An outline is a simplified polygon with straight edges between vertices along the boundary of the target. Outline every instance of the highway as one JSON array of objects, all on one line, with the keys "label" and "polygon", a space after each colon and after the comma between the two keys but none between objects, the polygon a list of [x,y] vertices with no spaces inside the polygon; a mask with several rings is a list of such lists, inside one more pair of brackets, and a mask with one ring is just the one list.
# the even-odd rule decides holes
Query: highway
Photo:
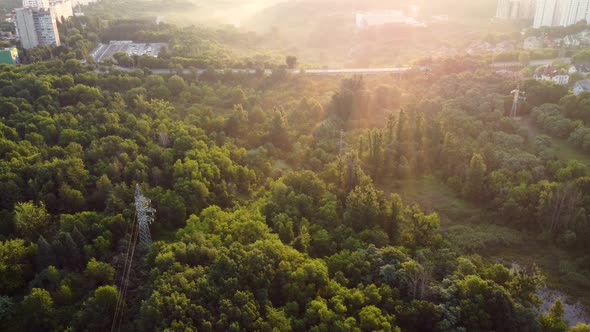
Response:
[{"label": "highway", "polygon": [[[395,67],[393,68],[364,68],[342,69],[288,69],[287,72],[294,74],[304,73],[310,75],[356,75],[392,74],[400,74],[410,70],[412,67]],[[223,73],[229,71],[233,73],[256,74],[256,69],[216,69],[216,73]],[[170,74],[175,72],[174,70],[166,69],[151,69],[151,72],[155,74]],[[113,69],[128,72],[133,71],[134,69],[117,66],[113,66]],[[201,75],[207,70],[203,69],[196,69],[195,72],[197,75]],[[184,69],[182,74],[192,74],[194,70],[188,69]],[[272,69],[266,69],[264,74],[268,75],[272,74]],[[100,73],[101,72],[98,68],[96,71]]]},{"label": "highway", "polygon": [[[550,65],[554,62],[556,61],[560,61],[565,63],[569,63],[571,62],[571,58],[557,58],[555,59],[532,60],[529,63],[530,66],[535,66]],[[511,62],[497,62],[490,64],[494,68],[503,68],[522,67],[522,66],[519,61],[515,61]]]}]

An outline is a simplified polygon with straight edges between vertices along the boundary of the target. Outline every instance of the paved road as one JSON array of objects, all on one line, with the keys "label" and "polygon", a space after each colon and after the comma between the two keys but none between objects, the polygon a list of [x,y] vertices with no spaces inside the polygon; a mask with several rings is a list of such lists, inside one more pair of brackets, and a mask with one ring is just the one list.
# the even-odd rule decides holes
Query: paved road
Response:
[{"label": "paved road", "polygon": [[[558,60],[566,63],[570,63],[571,62],[571,58],[559,58],[557,59],[551,59],[535,60],[531,60],[529,64],[530,65],[534,66],[549,65]],[[520,63],[517,61],[513,62],[500,62],[492,63],[491,67],[497,68],[518,67],[522,67]]]},{"label": "paved road", "polygon": [[[340,75],[361,74],[365,75],[376,74],[385,74],[389,73],[394,74],[400,74],[410,70],[412,67],[399,67],[397,68],[365,68],[343,69],[306,69],[302,71],[306,74],[313,75]],[[216,69],[215,71],[219,73],[223,73],[227,71],[230,71],[234,73],[256,74],[256,69]],[[175,72],[168,69],[151,69],[151,72],[155,74],[169,74]],[[128,72],[133,71],[133,69],[116,66],[112,66],[115,69]],[[297,74],[302,72],[301,68],[287,71],[292,74]],[[195,74],[202,75],[206,70],[204,69],[197,69]],[[192,74],[192,70],[188,69],[184,69],[183,74]],[[264,74],[268,75],[272,74],[272,70],[266,69]],[[98,68],[96,72],[100,72]]]}]

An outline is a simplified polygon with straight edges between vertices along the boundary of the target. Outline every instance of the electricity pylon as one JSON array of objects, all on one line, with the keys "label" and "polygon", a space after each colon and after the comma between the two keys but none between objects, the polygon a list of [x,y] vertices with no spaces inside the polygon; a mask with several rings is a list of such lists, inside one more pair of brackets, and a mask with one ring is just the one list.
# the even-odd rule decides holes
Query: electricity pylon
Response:
[{"label": "electricity pylon", "polygon": [[515,118],[517,117],[518,109],[520,101],[522,101],[526,100],[526,94],[525,92],[520,90],[520,86],[519,86],[514,90],[510,93],[514,95],[514,97],[512,107],[510,115],[511,118]]},{"label": "electricity pylon", "polygon": [[123,317],[125,303],[129,286],[129,278],[131,274],[133,260],[138,241],[144,246],[148,246],[152,243],[149,226],[154,220],[154,214],[156,210],[151,207],[151,200],[143,195],[139,185],[137,183],[135,194],[135,217],[132,223],[129,235],[129,241],[123,264],[123,269],[121,277],[121,282],[119,290],[119,296],[112,324],[111,331],[120,330]]},{"label": "electricity pylon", "polygon": [[142,192],[138,183],[136,186],[135,198],[135,202],[137,217],[139,228],[139,239],[142,244],[151,244],[151,237],[149,229],[149,225],[153,222],[154,218],[153,216],[156,210],[150,206],[151,200],[145,197]]}]

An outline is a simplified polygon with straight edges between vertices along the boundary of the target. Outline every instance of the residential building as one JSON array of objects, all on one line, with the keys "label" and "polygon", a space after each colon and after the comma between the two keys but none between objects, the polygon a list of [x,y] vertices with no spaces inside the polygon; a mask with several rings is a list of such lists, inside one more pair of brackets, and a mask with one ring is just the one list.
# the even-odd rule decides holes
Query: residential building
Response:
[{"label": "residential building", "polygon": [[585,30],[576,34],[566,36],[563,40],[563,46],[570,48],[586,48],[590,47],[590,30]]},{"label": "residential building", "polygon": [[523,45],[523,49],[528,50],[535,49],[539,49],[543,47],[543,39],[540,37],[536,37],[533,36],[525,38]]},{"label": "residential building", "polygon": [[60,45],[59,33],[58,32],[54,15],[51,9],[25,8],[20,8],[16,10],[17,29],[23,49],[29,49],[41,45],[56,46]]},{"label": "residential building", "polygon": [[499,19],[509,19],[511,15],[511,5],[512,1],[510,0],[498,0],[496,12],[496,18]]},{"label": "residential building", "polygon": [[563,70],[553,67],[549,65],[545,65],[540,67],[536,69],[534,75],[534,79],[537,80],[551,81],[557,84],[562,85],[567,85],[569,82],[569,75]]},{"label": "residential building", "polygon": [[95,3],[99,1],[97,0],[73,0],[72,6],[73,5],[75,7],[80,5],[81,6],[86,6],[90,4],[91,3]]},{"label": "residential building", "polygon": [[20,39],[22,47],[25,49],[29,49],[35,47],[39,45],[39,43],[36,31],[35,22],[33,18],[32,9],[28,8],[20,8],[16,10],[16,25],[17,33]]},{"label": "residential building", "polygon": [[561,16],[561,0],[537,0],[535,13],[533,25],[534,28],[539,28],[545,26],[555,26],[559,25]]},{"label": "residential building", "polygon": [[498,75],[507,78],[520,81],[522,80],[526,80],[527,78],[523,73],[519,71],[503,70],[497,70],[496,73]]},{"label": "residential building", "polygon": [[23,0],[22,5],[23,8],[49,8],[50,6],[49,0]]},{"label": "residential building", "polygon": [[63,24],[69,18],[73,17],[73,11],[72,0],[52,0],[49,4],[55,19]]},{"label": "residential building", "polygon": [[16,47],[12,47],[10,48],[0,49],[0,64],[14,64],[18,63],[19,59],[18,55],[18,51]]},{"label": "residential building", "polygon": [[584,92],[590,91],[590,80],[583,80],[575,83],[573,89],[573,93],[576,95],[578,95]]},{"label": "residential building", "polygon": [[578,73],[582,75],[587,76],[589,73],[590,75],[590,63],[587,63],[583,64],[579,64],[573,65],[569,68],[568,73],[569,74],[571,75],[575,73]]},{"label": "residential building", "polygon": [[566,26],[573,25],[583,20],[587,20],[590,13],[590,0],[561,0],[561,9],[560,26]]},{"label": "residential building", "polygon": [[521,19],[530,20],[534,18],[535,17],[536,1],[538,0],[521,0],[520,2],[520,6],[519,15]]},{"label": "residential building", "polygon": [[533,28],[539,28],[545,26],[567,26],[575,24],[583,20],[590,21],[590,0],[537,0]]},{"label": "residential building", "polygon": [[387,11],[380,11],[362,12],[356,13],[356,27],[360,29],[364,29],[368,28],[372,26],[380,26],[390,24],[402,24],[414,26],[424,27],[426,25],[422,22],[418,22],[415,18],[408,16],[402,11],[392,10]]},{"label": "residential building", "polygon": [[534,16],[535,0],[498,0],[496,12],[496,18],[504,20],[523,20],[532,19]]}]

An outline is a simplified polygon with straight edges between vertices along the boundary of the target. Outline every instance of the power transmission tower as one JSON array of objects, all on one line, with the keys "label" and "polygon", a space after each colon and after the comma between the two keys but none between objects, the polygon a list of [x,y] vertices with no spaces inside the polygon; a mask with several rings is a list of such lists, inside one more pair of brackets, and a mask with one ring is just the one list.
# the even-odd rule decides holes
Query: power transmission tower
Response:
[{"label": "power transmission tower", "polygon": [[511,118],[516,118],[520,101],[522,101],[526,100],[526,94],[525,92],[520,90],[520,86],[519,86],[514,90],[510,92],[514,95],[514,97],[512,107],[510,115]]},{"label": "power transmission tower", "polygon": [[129,286],[129,280],[132,270],[133,259],[135,254],[135,250],[138,242],[145,246],[151,245],[151,237],[149,229],[149,225],[153,222],[155,210],[151,206],[151,200],[144,196],[138,184],[137,183],[135,194],[135,217],[130,227],[129,240],[123,264],[123,268],[119,290],[119,296],[112,324],[111,331],[120,330],[121,325],[123,318],[124,308]]},{"label": "power transmission tower", "polygon": [[153,214],[157,211],[150,206],[151,200],[145,197],[142,192],[138,183],[136,186],[135,199],[136,211],[137,215],[137,219],[139,227],[139,238],[141,243],[147,245],[151,244],[151,237],[149,229],[149,225],[154,221]]}]

